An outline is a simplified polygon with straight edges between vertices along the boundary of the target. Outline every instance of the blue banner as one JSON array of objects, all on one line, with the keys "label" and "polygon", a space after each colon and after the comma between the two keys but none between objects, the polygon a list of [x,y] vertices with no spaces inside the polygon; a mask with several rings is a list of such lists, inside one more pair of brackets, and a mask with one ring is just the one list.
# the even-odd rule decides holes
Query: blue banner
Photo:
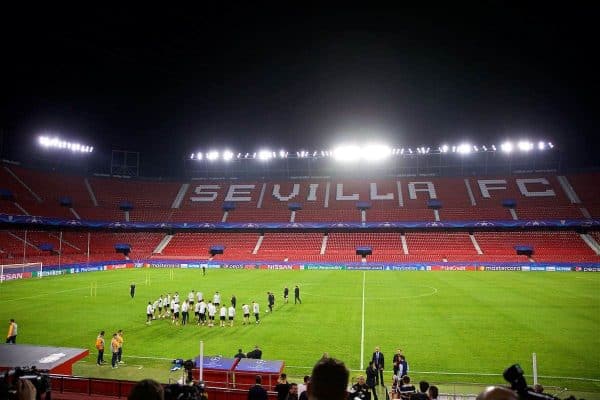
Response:
[{"label": "blue banner", "polygon": [[270,373],[275,374],[280,373],[283,369],[284,361],[275,360],[277,361],[257,359],[241,358],[235,369],[236,372]]},{"label": "blue banner", "polygon": [[538,220],[502,220],[424,221],[367,222],[332,222],[328,223],[314,222],[291,223],[287,222],[238,222],[234,223],[208,222],[145,222],[105,221],[66,219],[33,216],[0,214],[0,224],[34,226],[36,230],[44,226],[55,227],[68,227],[117,230],[216,230],[294,230],[317,229],[353,230],[360,229],[370,230],[385,229],[407,229],[415,228],[422,229],[433,228],[437,229],[470,228],[555,228],[600,227],[600,219],[560,219]]},{"label": "blue banner", "polygon": [[[228,371],[232,370],[234,366],[238,359],[232,358],[225,358],[221,356],[203,356],[203,369],[216,370],[224,371]],[[194,359],[196,368],[200,368],[200,355]]]}]

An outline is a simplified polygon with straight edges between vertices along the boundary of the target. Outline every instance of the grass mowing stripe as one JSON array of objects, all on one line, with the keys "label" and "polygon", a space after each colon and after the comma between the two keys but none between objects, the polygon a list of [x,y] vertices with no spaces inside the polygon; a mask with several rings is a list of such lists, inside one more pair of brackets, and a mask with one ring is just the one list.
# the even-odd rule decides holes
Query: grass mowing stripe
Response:
[{"label": "grass mowing stripe", "polygon": [[362,301],[361,324],[361,348],[360,369],[362,370],[364,367],[364,347],[365,325],[365,293],[366,271],[363,271],[362,295]]}]

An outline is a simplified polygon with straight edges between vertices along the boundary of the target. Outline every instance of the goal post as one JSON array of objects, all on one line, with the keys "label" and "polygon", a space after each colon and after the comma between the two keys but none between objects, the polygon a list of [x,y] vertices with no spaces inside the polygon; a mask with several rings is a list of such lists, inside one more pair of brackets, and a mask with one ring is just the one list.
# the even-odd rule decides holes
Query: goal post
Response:
[{"label": "goal post", "polygon": [[41,278],[43,275],[43,262],[33,262],[31,263],[5,264],[0,264],[0,284],[7,280],[24,279],[22,278],[36,277]]}]

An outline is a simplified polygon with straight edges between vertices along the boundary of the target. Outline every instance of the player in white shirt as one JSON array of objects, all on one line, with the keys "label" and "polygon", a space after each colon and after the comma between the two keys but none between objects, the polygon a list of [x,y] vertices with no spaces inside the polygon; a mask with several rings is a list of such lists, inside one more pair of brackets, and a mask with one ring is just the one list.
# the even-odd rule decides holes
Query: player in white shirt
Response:
[{"label": "player in white shirt", "polygon": [[227,315],[227,308],[225,304],[221,306],[220,311],[220,326],[223,327],[225,326],[225,323]]},{"label": "player in white shirt", "polygon": [[256,322],[256,324],[259,324],[260,320],[259,311],[259,304],[254,301],[253,300],[252,307]]},{"label": "player in white shirt", "polygon": [[184,301],[181,307],[182,315],[182,325],[186,325],[189,318],[189,304],[187,300],[185,301]]},{"label": "player in white shirt", "polygon": [[165,316],[170,316],[171,306],[170,308],[171,302],[171,297],[170,293],[167,293],[163,302]]},{"label": "player in white shirt", "polygon": [[158,300],[158,316],[159,318],[163,318],[163,308],[164,302],[163,295],[160,295],[159,299]]},{"label": "player in white shirt", "polygon": [[197,298],[198,302],[202,301],[203,299],[203,293],[200,291],[199,291],[195,294],[197,294]]},{"label": "player in white shirt", "polygon": [[202,325],[205,325],[206,321],[206,316],[207,306],[204,300],[202,300],[199,304],[199,321],[198,323]]},{"label": "player in white shirt", "polygon": [[216,312],[216,308],[215,305],[210,302],[209,302],[207,306],[208,313],[209,319],[208,326],[210,327],[214,326],[214,320]]},{"label": "player in white shirt", "polygon": [[190,306],[193,306],[195,299],[195,292],[193,289],[188,295],[188,301],[190,304]]},{"label": "player in white shirt", "polygon": [[199,313],[200,303],[198,302],[194,304],[194,314],[196,322],[198,322],[198,324],[200,320]]},{"label": "player in white shirt", "polygon": [[179,304],[179,296],[178,292],[175,292],[174,296],[173,297],[173,298],[175,302],[175,303]]},{"label": "player in white shirt", "polygon": [[152,319],[153,315],[153,307],[151,302],[148,302],[147,308],[146,309],[147,319],[146,324],[151,324]]},{"label": "player in white shirt", "polygon": [[153,306],[153,318],[151,319],[155,320],[158,312],[159,301],[158,299],[154,301]]},{"label": "player in white shirt", "polygon": [[175,302],[174,298],[172,296],[170,304],[170,309],[171,317],[174,321],[174,307],[176,303]]},{"label": "player in white shirt", "polygon": [[178,303],[174,303],[173,312],[173,322],[175,325],[179,325],[179,322],[180,306]]},{"label": "player in white shirt", "polygon": [[243,325],[250,322],[249,321],[250,309],[249,305],[244,303],[242,306],[243,316]]},{"label": "player in white shirt", "polygon": [[221,298],[219,293],[218,291],[214,293],[213,300],[213,304],[218,307],[220,304],[220,298]]},{"label": "player in white shirt", "polygon": [[230,324],[231,328],[233,325],[235,314],[235,309],[232,304],[228,309],[229,326]]}]

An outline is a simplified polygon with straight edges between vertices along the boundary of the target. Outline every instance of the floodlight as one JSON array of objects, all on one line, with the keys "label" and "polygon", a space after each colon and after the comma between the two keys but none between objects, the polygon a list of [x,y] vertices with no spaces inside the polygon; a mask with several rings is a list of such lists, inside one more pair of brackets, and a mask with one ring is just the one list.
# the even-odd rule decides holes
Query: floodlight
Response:
[{"label": "floodlight", "polygon": [[541,141],[539,141],[538,144],[538,149],[541,150],[545,150],[546,146],[545,142]]},{"label": "floodlight", "polygon": [[491,146],[493,151],[496,151],[497,149],[495,145],[493,145]]},{"label": "floodlight", "polygon": [[554,146],[552,142],[548,142],[548,145],[551,149],[555,147]]},{"label": "floodlight", "polygon": [[336,160],[341,161],[356,161],[360,158],[361,154],[361,150],[359,146],[353,145],[348,145],[344,146],[340,146],[334,150],[334,156]]},{"label": "floodlight", "polygon": [[211,151],[206,154],[207,161],[208,160],[213,161],[218,159],[219,157],[219,152],[217,151]]},{"label": "floodlight", "polygon": [[456,151],[461,154],[468,154],[470,153],[472,149],[470,144],[466,143],[463,143],[456,148]]},{"label": "floodlight", "polygon": [[286,152],[284,150],[280,150],[279,153],[280,158],[282,158],[286,157]]},{"label": "floodlight", "polygon": [[231,151],[227,150],[226,149],[223,153],[223,160],[228,161],[230,161],[234,156],[234,155]]},{"label": "floodlight", "polygon": [[483,151],[488,151],[488,149],[484,144],[482,147]]},{"label": "floodlight", "polygon": [[510,153],[513,151],[514,147],[512,142],[508,141],[501,144],[501,149],[503,152]]},{"label": "floodlight", "polygon": [[403,148],[400,149],[400,154],[403,155],[405,151],[405,149]]},{"label": "floodlight", "polygon": [[410,154],[413,154],[413,152],[411,148],[409,148],[408,151]]},{"label": "floodlight", "polygon": [[273,153],[271,151],[267,150],[262,150],[258,152],[258,158],[263,161],[266,161],[273,157]]},{"label": "floodlight", "polygon": [[237,155],[237,159],[240,159],[242,155],[243,154],[239,153]]},{"label": "floodlight", "polygon": [[193,159],[195,158],[195,154],[193,152],[190,156],[190,159],[194,160]]},{"label": "floodlight", "polygon": [[529,151],[533,149],[533,143],[529,141],[519,141],[517,145],[520,151],[524,151],[525,152]]},{"label": "floodlight", "polygon": [[473,148],[475,152],[478,152],[479,150],[478,146],[474,145]]}]

